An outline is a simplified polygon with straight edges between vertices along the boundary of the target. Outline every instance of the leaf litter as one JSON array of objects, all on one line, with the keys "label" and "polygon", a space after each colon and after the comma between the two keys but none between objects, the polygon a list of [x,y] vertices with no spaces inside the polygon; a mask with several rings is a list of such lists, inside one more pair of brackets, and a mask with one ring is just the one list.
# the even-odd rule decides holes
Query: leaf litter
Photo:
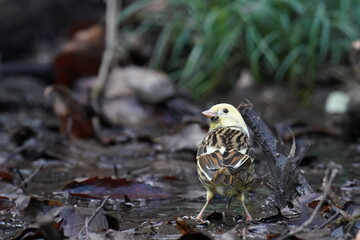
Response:
[{"label": "leaf litter", "polygon": [[[200,225],[185,216],[193,216],[201,207],[205,192],[197,178],[196,167],[194,160],[198,138],[204,130],[204,123],[193,117],[193,112],[180,111],[176,114],[185,114],[180,125],[179,118],[169,120],[167,113],[174,106],[178,107],[179,102],[174,102],[172,106],[158,104],[162,111],[146,111],[149,116],[156,115],[156,128],[148,129],[119,126],[115,129],[110,126],[97,132],[112,132],[113,136],[121,135],[120,141],[115,140],[103,141],[98,137],[82,140],[72,135],[72,131],[60,130],[59,120],[42,107],[24,108],[16,109],[21,115],[8,110],[4,111],[0,119],[0,149],[2,149],[0,167],[0,184],[2,190],[0,194],[0,228],[4,231],[0,237],[11,239],[50,239],[61,239],[65,237],[72,239],[196,239],[194,236],[200,236],[206,239],[236,239],[240,237],[252,239],[281,239],[288,235],[295,239],[326,238],[334,239],[355,235],[359,230],[359,209],[358,178],[350,172],[345,182],[336,177],[330,187],[324,187],[323,180],[329,177],[326,173],[332,159],[327,159],[321,166],[322,155],[312,151],[316,158],[308,162],[302,162],[306,178],[316,180],[310,182],[316,193],[303,194],[298,197],[291,196],[292,201],[285,202],[285,206],[279,205],[272,197],[263,180],[268,173],[266,162],[260,157],[256,164],[258,180],[250,191],[249,208],[256,218],[254,222],[248,224],[243,221],[240,204],[235,202],[225,211],[226,198],[216,197],[208,213],[209,225]],[[291,148],[290,157],[294,157],[296,149],[302,149],[302,138],[310,131],[310,127],[296,139],[297,146]],[[317,140],[317,144],[326,144],[330,134]],[[325,200],[321,194],[327,189],[328,193]],[[179,225],[188,230],[178,230]],[[311,223],[306,223],[314,214]],[[295,230],[302,225],[302,231]],[[339,151],[332,155],[342,155]]]},{"label": "leaf litter", "polygon": [[158,187],[153,187],[148,184],[142,182],[132,181],[122,178],[114,179],[109,177],[103,178],[94,177],[81,181],[75,181],[71,182],[64,186],[63,191],[69,192],[69,194],[74,194],[80,193],[83,197],[87,196],[89,198],[101,198],[104,196],[108,196],[113,199],[125,199],[125,195],[131,200],[138,200],[145,199],[151,200],[168,199],[173,197],[170,193],[165,191]]}]

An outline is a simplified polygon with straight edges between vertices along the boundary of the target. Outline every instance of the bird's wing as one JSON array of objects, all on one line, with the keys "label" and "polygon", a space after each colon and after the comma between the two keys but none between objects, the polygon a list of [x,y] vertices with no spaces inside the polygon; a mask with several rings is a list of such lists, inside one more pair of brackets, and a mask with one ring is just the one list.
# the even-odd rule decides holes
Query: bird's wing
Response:
[{"label": "bird's wing", "polygon": [[254,161],[253,152],[252,148],[248,148],[245,153],[242,153],[237,150],[235,150],[225,151],[223,155],[223,166],[228,168],[230,174],[234,174],[244,169],[246,170],[251,164]]},{"label": "bird's wing", "polygon": [[201,145],[199,146],[197,154],[198,163],[203,173],[211,180],[217,169],[226,167],[231,175],[249,166],[254,160],[250,140],[242,128],[236,127],[219,127],[209,132],[205,137]]},{"label": "bird's wing", "polygon": [[216,172],[222,165],[222,154],[218,151],[216,151],[211,153],[202,155],[203,156],[198,156],[198,164],[202,172],[206,177],[210,182],[212,180]]}]

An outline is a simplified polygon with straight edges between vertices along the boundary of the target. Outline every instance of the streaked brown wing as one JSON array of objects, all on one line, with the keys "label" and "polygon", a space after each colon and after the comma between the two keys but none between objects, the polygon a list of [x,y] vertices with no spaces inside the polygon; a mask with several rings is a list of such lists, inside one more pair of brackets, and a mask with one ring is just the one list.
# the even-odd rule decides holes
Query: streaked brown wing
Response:
[{"label": "streaked brown wing", "polygon": [[223,167],[227,167],[229,170],[229,174],[234,174],[242,170],[246,170],[252,163],[254,159],[253,160],[252,153],[252,149],[250,148],[245,154],[241,153],[237,150],[225,151],[223,155]]},{"label": "streaked brown wing", "polygon": [[205,137],[202,143],[198,149],[197,156],[200,156],[204,154],[208,154],[217,150],[219,150],[223,147],[227,150],[240,150],[249,148],[251,144],[248,136],[244,132],[241,128],[237,127],[219,127],[209,132]]},{"label": "streaked brown wing", "polygon": [[214,175],[218,169],[222,166],[222,155],[219,151],[215,151],[215,152],[209,154],[205,154],[201,156],[198,157],[198,164],[201,169],[202,173],[206,175],[209,181],[210,181],[213,179]]},{"label": "streaked brown wing", "polygon": [[209,132],[205,137],[201,145],[199,146],[197,154],[198,163],[204,173],[206,173],[207,177],[212,179],[217,169],[226,167],[229,171],[230,175],[247,168],[253,161],[253,154],[250,145],[250,139],[241,128],[235,127],[219,127]]},{"label": "streaked brown wing", "polygon": [[206,177],[211,182],[217,174],[218,169],[229,169],[226,171],[232,175],[240,171],[248,169],[252,163],[253,159],[250,155],[241,153],[236,150],[233,150],[229,152],[225,152],[222,154],[218,151],[208,154],[203,155],[198,157],[198,164],[202,172]]}]

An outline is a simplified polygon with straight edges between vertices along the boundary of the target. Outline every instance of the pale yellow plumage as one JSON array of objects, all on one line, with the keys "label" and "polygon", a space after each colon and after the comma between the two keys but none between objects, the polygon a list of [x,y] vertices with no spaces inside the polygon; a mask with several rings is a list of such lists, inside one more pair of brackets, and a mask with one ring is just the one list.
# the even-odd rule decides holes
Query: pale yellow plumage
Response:
[{"label": "pale yellow plumage", "polygon": [[[237,109],[233,106],[229,104],[223,103],[215,105],[208,110],[203,112],[203,114],[211,119],[213,117],[218,117],[218,121],[210,121],[210,125],[209,130],[210,131],[218,127],[236,126],[239,127],[243,128],[243,129],[248,136],[249,136],[249,134],[247,126],[243,118]],[[227,113],[223,113],[226,108],[228,111]]]},{"label": "pale yellow plumage", "polygon": [[197,217],[200,221],[204,211],[215,193],[226,196],[236,195],[243,205],[247,216],[247,221],[252,219],[244,203],[244,196],[243,191],[249,187],[253,179],[254,174],[253,165],[253,160],[251,144],[249,132],[245,122],[241,115],[236,108],[229,104],[216,104],[208,110],[203,112],[206,117],[210,118],[210,124],[209,131],[205,136],[201,144],[198,149],[197,158],[197,162],[199,178],[207,190],[207,201]]}]

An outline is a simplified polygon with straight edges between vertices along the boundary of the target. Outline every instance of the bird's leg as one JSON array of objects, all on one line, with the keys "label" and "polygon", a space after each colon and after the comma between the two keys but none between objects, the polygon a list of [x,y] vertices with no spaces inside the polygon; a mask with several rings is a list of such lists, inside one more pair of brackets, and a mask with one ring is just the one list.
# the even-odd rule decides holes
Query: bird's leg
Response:
[{"label": "bird's leg", "polygon": [[239,199],[241,202],[245,211],[246,215],[246,221],[249,222],[253,221],[253,219],[248,210],[246,207],[245,202],[244,204],[245,198],[244,192],[242,192],[239,198]]},{"label": "bird's leg", "polygon": [[226,206],[226,209],[227,211],[230,206],[233,196],[234,195],[231,196],[228,198],[228,202]]},{"label": "bird's leg", "polygon": [[208,205],[210,201],[213,197],[213,193],[212,192],[208,190],[207,193],[207,198],[206,202],[200,212],[196,218],[196,220],[198,220],[202,221],[203,219],[202,220],[202,215]]},{"label": "bird's leg", "polygon": [[225,211],[227,211],[230,206],[233,196],[234,195],[230,196],[226,199],[228,200],[224,213],[223,211],[223,222],[225,222]]}]

